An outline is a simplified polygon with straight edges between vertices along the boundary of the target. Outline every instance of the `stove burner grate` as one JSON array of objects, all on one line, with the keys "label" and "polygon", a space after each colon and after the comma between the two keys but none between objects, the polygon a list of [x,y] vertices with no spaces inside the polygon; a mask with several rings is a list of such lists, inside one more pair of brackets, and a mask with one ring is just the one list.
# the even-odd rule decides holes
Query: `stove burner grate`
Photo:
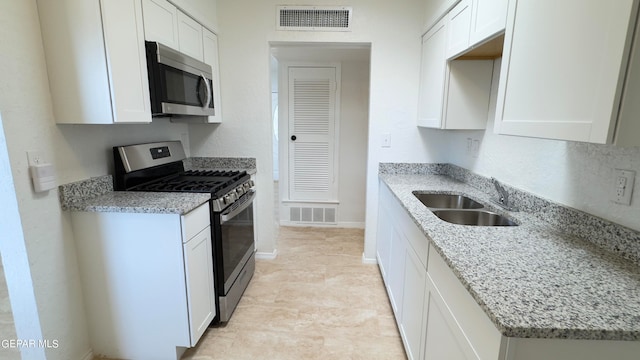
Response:
[{"label": "stove burner grate", "polygon": [[160,192],[164,191],[171,192],[195,192],[210,193],[214,194],[226,189],[234,186],[244,178],[248,176],[245,171],[221,171],[199,170],[188,170],[177,175],[161,179],[148,183],[142,184],[131,189],[137,191],[151,191]]}]

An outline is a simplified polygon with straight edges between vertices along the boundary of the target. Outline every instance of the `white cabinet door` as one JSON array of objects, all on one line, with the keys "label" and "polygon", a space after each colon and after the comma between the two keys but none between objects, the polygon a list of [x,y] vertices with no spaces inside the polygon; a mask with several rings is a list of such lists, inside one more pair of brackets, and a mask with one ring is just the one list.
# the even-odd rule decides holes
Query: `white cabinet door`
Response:
[{"label": "white cabinet door", "polygon": [[426,276],[426,270],[411,247],[407,245],[404,267],[404,281],[402,301],[402,311],[400,323],[400,331],[405,342],[407,353],[409,359],[421,359],[421,351],[424,347],[422,344],[422,338],[424,326],[423,321],[424,300]]},{"label": "white cabinet door", "polygon": [[442,128],[449,129],[485,129],[488,117],[491,84],[493,72],[493,60],[450,60],[448,66],[447,86],[446,86],[444,119]]},{"label": "white cabinet door", "polygon": [[203,31],[203,38],[204,62],[212,67],[213,95],[212,99],[213,99],[215,115],[208,117],[208,123],[218,123],[222,122],[222,113],[220,89],[221,89],[220,82],[219,60],[218,49],[218,36],[205,28]]},{"label": "white cabinet door", "polygon": [[143,10],[144,26],[145,36],[145,40],[150,41],[156,41],[161,43],[174,49],[179,49],[177,8],[165,0],[142,0]]},{"label": "white cabinet door", "polygon": [[438,293],[430,290],[428,294],[427,312],[426,337],[424,355],[424,360],[439,360],[443,359],[452,360],[461,360],[478,359],[469,350],[466,343],[460,339],[457,328],[451,325],[451,321],[455,321],[451,317],[444,303]]},{"label": "white cabinet door", "polygon": [[395,226],[392,230],[390,258],[389,263],[388,277],[389,281],[387,286],[391,304],[395,314],[397,322],[400,323],[402,312],[402,299],[404,287],[404,266],[406,254],[406,244],[401,232]]},{"label": "white cabinet door", "polygon": [[144,38],[144,33],[141,2],[134,0],[101,0],[102,21],[105,45],[108,60],[109,78],[113,116],[113,122],[118,123],[132,123],[151,122],[150,96],[149,89]]},{"label": "white cabinet door", "polygon": [[208,326],[215,316],[215,292],[213,272],[212,242],[210,226],[206,228],[184,244],[184,252],[185,272],[187,297],[189,313],[189,322],[191,341],[191,346],[195,346],[198,341]]},{"label": "white cabinet door", "polygon": [[447,30],[447,43],[446,58],[449,59],[458,55],[469,48],[469,35],[471,23],[471,0],[463,0],[451,10],[448,15]]},{"label": "white cabinet door", "polygon": [[213,31],[217,31],[217,10],[216,1],[210,0],[172,0],[173,3],[185,13],[195,19],[204,26]]},{"label": "white cabinet door", "polygon": [[628,44],[637,13],[637,3],[632,0],[604,1],[594,0],[519,0],[510,2],[505,39],[505,45],[497,101],[495,131],[502,134],[603,143],[611,142],[620,102],[622,81],[619,81],[626,68],[628,57]]},{"label": "white cabinet door", "polygon": [[[393,234],[393,225],[388,210],[386,210],[386,206],[379,206],[377,233],[376,239],[377,245],[377,261],[384,281],[388,283],[388,275],[390,258],[392,234]],[[384,201],[382,198],[380,201]],[[380,186],[385,186],[381,184]]]},{"label": "white cabinet door", "polygon": [[505,30],[507,10],[509,0],[473,0],[472,9],[470,36],[470,45],[474,46],[491,38],[495,35]]},{"label": "white cabinet door", "polygon": [[59,123],[82,124],[151,123],[151,115],[144,38],[141,0],[86,1],[72,0],[48,1],[42,0],[37,2],[39,14],[55,119]]},{"label": "white cabinet door", "polygon": [[420,80],[420,88],[418,110],[418,126],[441,128],[443,111],[443,100],[445,91],[446,57],[445,53],[446,49],[446,18],[437,23],[434,27],[423,36],[422,45],[422,54]]},{"label": "white cabinet door", "polygon": [[179,50],[185,54],[190,56],[200,61],[204,61],[203,46],[203,29],[201,25],[190,17],[178,10],[178,24],[179,46]]}]

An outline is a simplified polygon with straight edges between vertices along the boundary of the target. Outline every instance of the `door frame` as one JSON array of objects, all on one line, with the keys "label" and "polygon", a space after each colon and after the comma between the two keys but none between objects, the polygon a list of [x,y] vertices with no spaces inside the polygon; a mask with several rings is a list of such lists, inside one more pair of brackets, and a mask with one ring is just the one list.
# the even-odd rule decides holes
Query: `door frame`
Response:
[{"label": "door frame", "polygon": [[[281,200],[279,205],[282,213],[284,204],[290,203],[303,204],[317,204],[338,205],[340,196],[339,189],[339,173],[340,125],[341,103],[341,62],[312,62],[290,61],[283,61],[278,63],[278,132],[279,142],[278,146],[279,158],[279,191]],[[288,87],[289,81],[289,67],[328,68],[335,68],[336,75],[334,147],[334,160],[333,164],[334,168],[335,198],[324,201],[312,200],[314,201],[295,201],[290,199],[289,190],[289,139],[288,135],[289,129],[289,91]]]}]

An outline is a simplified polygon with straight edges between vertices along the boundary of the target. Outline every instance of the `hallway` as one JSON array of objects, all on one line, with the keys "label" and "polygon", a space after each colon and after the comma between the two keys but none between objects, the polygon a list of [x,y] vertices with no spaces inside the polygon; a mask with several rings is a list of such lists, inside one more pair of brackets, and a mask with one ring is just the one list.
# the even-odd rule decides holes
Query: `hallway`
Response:
[{"label": "hallway", "polygon": [[196,348],[188,350],[183,359],[359,359],[406,359],[404,351],[377,265],[362,265],[361,258],[363,247],[363,229],[313,228],[281,227],[278,242],[279,253],[276,260],[257,260],[256,274],[229,323],[207,331]]}]

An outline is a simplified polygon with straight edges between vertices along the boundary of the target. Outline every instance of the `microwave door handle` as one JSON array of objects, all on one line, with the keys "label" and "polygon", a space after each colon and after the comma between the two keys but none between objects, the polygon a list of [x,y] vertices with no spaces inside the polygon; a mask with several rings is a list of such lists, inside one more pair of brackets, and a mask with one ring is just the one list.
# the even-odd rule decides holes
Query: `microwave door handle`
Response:
[{"label": "microwave door handle", "polygon": [[211,90],[209,83],[204,75],[204,74],[201,73],[200,75],[205,85],[205,86],[207,93],[207,97],[206,104],[202,107],[204,108],[208,108],[211,102],[212,97]]}]

